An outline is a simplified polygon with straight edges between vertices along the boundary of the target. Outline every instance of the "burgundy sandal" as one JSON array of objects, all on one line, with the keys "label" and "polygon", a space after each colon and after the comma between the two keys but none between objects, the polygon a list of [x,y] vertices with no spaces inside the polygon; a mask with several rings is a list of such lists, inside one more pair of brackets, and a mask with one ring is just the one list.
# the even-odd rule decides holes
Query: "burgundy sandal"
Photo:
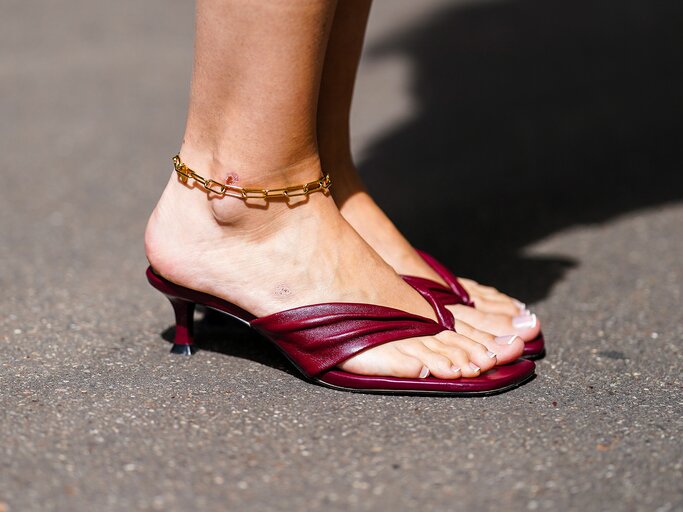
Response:
[{"label": "burgundy sandal", "polygon": [[372,347],[396,340],[437,334],[447,328],[442,322],[453,322],[448,309],[430,300],[431,305],[438,309],[440,322],[391,308],[376,305],[352,303],[327,303],[298,307],[258,318],[235,305],[222,299],[175,284],[156,274],[151,267],[147,269],[147,278],[152,286],[168,297],[175,311],[176,329],[172,353],[193,354],[193,313],[196,305],[201,305],[234,318],[246,324],[275,344],[280,350],[305,377],[317,383],[332,388],[365,393],[426,394],[456,396],[485,395],[495,394],[517,387],[533,377],[535,366],[532,361],[520,360],[508,365],[496,367],[474,378],[440,379],[432,377],[422,378],[407,378],[358,375],[334,368],[339,364],[355,354]]},{"label": "burgundy sandal", "polygon": [[[449,285],[446,287],[432,280],[415,276],[402,276],[406,282],[410,284],[428,300],[431,302],[434,300],[444,305],[450,305],[461,304],[471,307],[475,306],[468,293],[456,277],[447,267],[432,256],[423,251],[417,250],[419,254],[430,267]],[[544,357],[545,353],[545,346],[543,334],[539,333],[537,337],[532,340],[525,343],[523,357],[527,359],[538,359]]]}]

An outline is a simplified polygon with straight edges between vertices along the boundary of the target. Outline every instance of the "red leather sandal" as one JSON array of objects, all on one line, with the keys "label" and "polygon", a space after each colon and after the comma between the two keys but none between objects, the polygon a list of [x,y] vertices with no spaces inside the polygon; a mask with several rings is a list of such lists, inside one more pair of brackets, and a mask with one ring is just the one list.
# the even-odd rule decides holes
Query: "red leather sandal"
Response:
[{"label": "red leather sandal", "polygon": [[[436,301],[443,305],[451,305],[460,304],[472,307],[476,307],[474,303],[467,292],[458,279],[447,267],[432,256],[425,252],[418,250],[419,254],[432,269],[449,285],[446,287],[437,282],[428,279],[415,276],[402,276],[404,280],[410,284],[428,300],[431,302]],[[545,353],[545,346],[543,334],[539,333],[537,337],[532,340],[525,343],[523,357],[527,359],[538,359],[544,357]]]},{"label": "red leather sandal", "polygon": [[331,388],[368,393],[420,394],[459,396],[496,394],[519,386],[533,377],[535,366],[532,361],[520,360],[508,365],[496,367],[474,378],[440,379],[432,377],[422,378],[405,378],[357,375],[334,367],[355,354],[372,347],[396,340],[436,334],[447,329],[445,324],[454,322],[447,308],[430,299],[432,306],[436,308],[440,322],[391,308],[376,305],[352,303],[329,303],[298,307],[258,318],[228,301],[172,283],[155,273],[150,266],[147,270],[147,278],[152,286],[168,297],[175,311],[176,325],[173,353],[193,354],[193,313],[196,305],[202,305],[243,322],[275,344],[280,350],[303,375],[314,382]]}]

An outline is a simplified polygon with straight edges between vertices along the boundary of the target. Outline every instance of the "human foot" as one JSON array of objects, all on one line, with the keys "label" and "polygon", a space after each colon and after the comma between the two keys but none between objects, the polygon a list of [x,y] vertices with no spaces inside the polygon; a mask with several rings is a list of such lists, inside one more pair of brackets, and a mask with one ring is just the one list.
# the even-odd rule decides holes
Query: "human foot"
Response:
[{"label": "human foot", "polygon": [[[206,194],[183,185],[173,175],[150,219],[145,237],[147,257],[157,272],[174,283],[225,299],[258,316],[262,316],[303,305],[328,302],[354,302],[376,304],[406,311],[425,317],[435,318],[431,307],[390,268],[356,233],[341,216],[331,198],[319,193],[310,195],[304,204],[296,205],[274,201],[251,208],[242,200],[230,198],[207,198]],[[427,374],[444,379],[476,376],[499,363],[508,362],[518,357],[523,349],[522,341],[508,338],[497,340],[460,322],[458,328],[470,336],[446,331],[433,336],[401,340],[369,349],[345,361],[339,367],[351,373],[405,377],[423,377]],[[275,177],[281,185],[313,180],[321,172],[314,159]],[[192,165],[210,167],[212,162],[195,154]]]},{"label": "human foot", "polygon": [[[333,194],[343,216],[381,257],[400,274],[422,277],[446,285],[440,275],[423,259],[369,195],[361,183],[355,170],[347,165],[334,167],[335,186]],[[482,285],[470,279],[457,278],[476,305],[475,309],[461,305],[447,306],[456,318],[469,324],[482,331],[497,335],[516,334],[526,341],[534,340],[540,334],[540,321],[523,303],[500,292],[492,287]]]}]

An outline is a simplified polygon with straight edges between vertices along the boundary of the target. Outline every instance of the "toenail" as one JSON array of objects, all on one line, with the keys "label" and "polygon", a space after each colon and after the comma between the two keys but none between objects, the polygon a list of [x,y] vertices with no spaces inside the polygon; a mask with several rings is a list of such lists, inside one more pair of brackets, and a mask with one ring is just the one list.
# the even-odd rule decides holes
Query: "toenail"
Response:
[{"label": "toenail", "polygon": [[513,317],[512,322],[513,327],[517,329],[529,329],[535,327],[537,322],[536,314],[524,314],[526,315],[521,315]]},{"label": "toenail", "polygon": [[480,367],[479,367],[475,364],[471,362],[469,364],[470,369],[475,372],[476,372],[480,371]]},{"label": "toenail", "polygon": [[461,371],[461,369],[460,368],[453,365],[452,367],[451,365],[451,370],[453,373],[457,373]]},{"label": "toenail", "polygon": [[512,299],[516,307],[522,312],[526,310],[526,304],[522,302],[515,299]]},{"label": "toenail", "polygon": [[425,379],[429,374],[430,372],[428,368],[429,367],[423,366],[421,372],[420,370],[419,378]]},{"label": "toenail", "polygon": [[490,359],[496,358],[496,354],[495,353],[491,351],[487,351],[486,354]]},{"label": "toenail", "polygon": [[516,335],[509,335],[505,336],[499,336],[495,338],[495,342],[500,345],[511,345],[518,336]]}]

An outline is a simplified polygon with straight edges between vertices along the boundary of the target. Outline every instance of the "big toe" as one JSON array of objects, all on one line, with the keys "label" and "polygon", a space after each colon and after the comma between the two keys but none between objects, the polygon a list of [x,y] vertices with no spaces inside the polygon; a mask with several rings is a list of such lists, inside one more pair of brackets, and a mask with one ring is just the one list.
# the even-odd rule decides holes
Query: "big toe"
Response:
[{"label": "big toe", "polygon": [[429,370],[420,359],[400,351],[392,344],[387,344],[372,348],[359,353],[340,364],[339,368],[348,372],[362,375],[391,376],[405,378],[423,378],[429,375]]}]

